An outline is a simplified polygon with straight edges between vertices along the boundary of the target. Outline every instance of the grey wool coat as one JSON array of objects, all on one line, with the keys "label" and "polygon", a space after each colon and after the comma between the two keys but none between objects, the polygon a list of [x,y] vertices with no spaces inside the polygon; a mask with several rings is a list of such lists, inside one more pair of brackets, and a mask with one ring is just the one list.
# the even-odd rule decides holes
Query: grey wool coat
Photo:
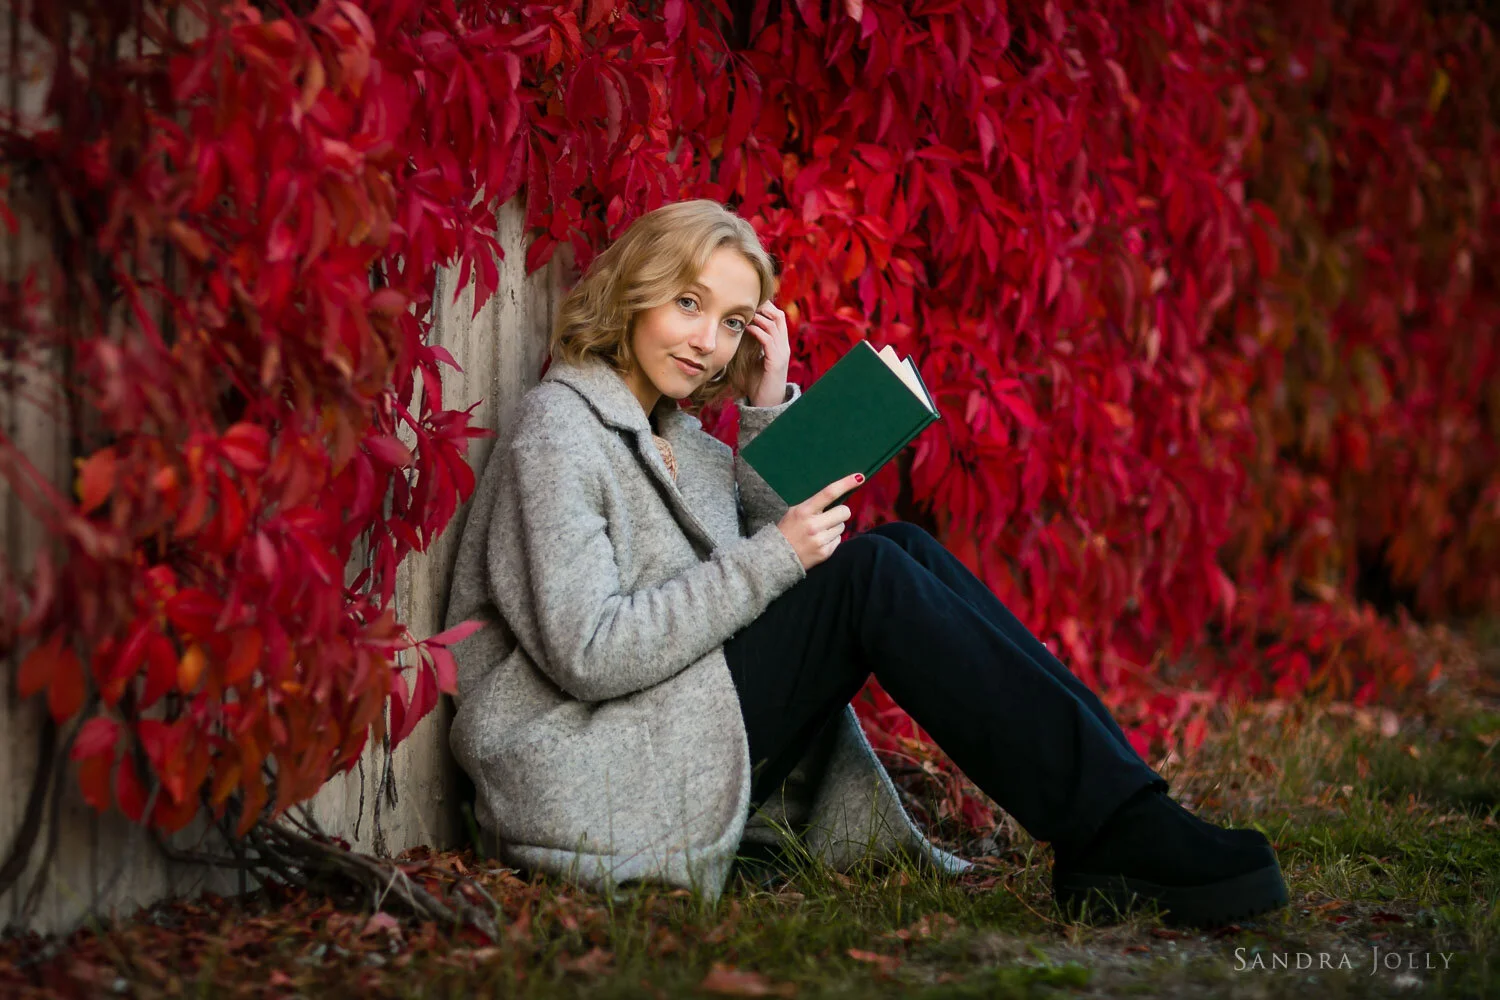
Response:
[{"label": "grey wool coat", "polygon": [[[666,396],[654,414],[678,461],[674,482],[653,442],[647,415],[620,376],[602,362],[555,363],[524,398],[492,450],[461,537],[446,621],[482,619],[487,625],[457,645],[458,709],[449,739],[458,761],[475,782],[477,821],[507,863],[608,892],[626,882],[654,882],[720,896],[742,841],[773,842],[790,831],[816,856],[841,869],[868,854],[883,859],[900,852],[950,874],[969,864],[935,847],[916,829],[848,706],[766,807],[749,816],[751,769],[744,723],[721,645],[807,574],[777,524],[787,507],[757,474]],[[799,397],[792,384],[782,405],[764,408],[738,403],[742,447]]]}]

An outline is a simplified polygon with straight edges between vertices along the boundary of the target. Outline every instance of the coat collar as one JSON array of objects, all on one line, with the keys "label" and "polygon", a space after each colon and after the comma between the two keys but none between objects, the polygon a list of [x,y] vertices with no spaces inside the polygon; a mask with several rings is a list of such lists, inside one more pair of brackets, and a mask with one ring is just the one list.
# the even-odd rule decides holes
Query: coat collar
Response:
[{"label": "coat collar", "polygon": [[[598,358],[588,357],[577,363],[555,360],[541,380],[562,381],[581,394],[605,423],[637,433],[651,433],[651,425],[646,414],[621,375],[606,362]],[[663,435],[669,437],[668,428],[687,417],[670,397],[661,396],[653,411]]]},{"label": "coat collar", "polygon": [[[554,361],[541,380],[562,382],[581,395],[604,424],[628,431],[634,439],[636,451],[687,535],[699,548],[701,558],[706,558],[717,546],[715,539],[688,504],[667,469],[659,451],[651,440],[651,425],[646,414],[621,375],[606,362],[596,358],[586,358],[580,363]],[[674,445],[697,420],[683,411],[671,397],[662,396],[653,410],[661,435]],[[683,467],[678,474],[692,474]]]}]

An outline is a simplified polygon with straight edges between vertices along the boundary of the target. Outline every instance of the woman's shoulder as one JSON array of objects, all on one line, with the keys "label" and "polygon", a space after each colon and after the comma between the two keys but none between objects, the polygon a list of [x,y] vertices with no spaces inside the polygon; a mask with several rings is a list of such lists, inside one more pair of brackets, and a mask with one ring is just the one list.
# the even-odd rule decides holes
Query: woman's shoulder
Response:
[{"label": "woman's shoulder", "polygon": [[[511,426],[504,445],[509,461],[518,473],[526,468],[528,478],[539,468],[553,469],[559,474],[583,474],[596,473],[607,465],[605,444],[600,433],[603,429],[585,400],[563,385],[553,382],[543,382],[529,389],[518,403],[510,422]],[[563,469],[573,469],[575,473],[564,473]]]},{"label": "woman's shoulder", "polygon": [[521,399],[514,418],[517,438],[542,436],[547,437],[565,436],[570,438],[586,436],[591,424],[595,424],[589,404],[576,392],[564,384],[556,381],[542,381],[528,390]]},{"label": "woman's shoulder", "polygon": [[523,409],[547,410],[559,408],[586,407],[587,403],[577,391],[561,380],[549,379],[544,378],[525,392],[522,398]]}]

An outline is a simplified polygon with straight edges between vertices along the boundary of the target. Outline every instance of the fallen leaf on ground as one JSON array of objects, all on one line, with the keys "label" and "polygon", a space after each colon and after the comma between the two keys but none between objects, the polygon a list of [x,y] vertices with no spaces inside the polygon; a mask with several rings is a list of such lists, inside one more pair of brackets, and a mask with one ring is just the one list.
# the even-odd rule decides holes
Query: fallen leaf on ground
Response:
[{"label": "fallen leaf on ground", "polygon": [[597,976],[611,971],[614,958],[613,953],[596,946],[584,955],[577,958],[559,958],[558,965],[562,971],[591,976]]},{"label": "fallen leaf on ground", "polygon": [[716,961],[699,985],[699,990],[720,995],[748,997],[775,996],[789,998],[796,995],[797,987],[792,983],[774,983],[766,976],[758,972],[740,970]]},{"label": "fallen leaf on ground", "polygon": [[738,900],[731,900],[726,916],[720,922],[701,937],[702,942],[712,944],[721,944],[728,940],[737,928],[742,915],[742,908]]},{"label": "fallen leaf on ground", "polygon": [[680,951],[683,946],[681,937],[666,927],[658,926],[653,933],[647,947],[647,953],[656,959]]},{"label": "fallen leaf on ground", "polygon": [[909,929],[911,936],[920,939],[939,937],[955,929],[959,923],[952,915],[940,912],[925,914],[912,924]]},{"label": "fallen leaf on ground", "polygon": [[383,932],[397,938],[401,937],[402,931],[399,920],[388,912],[378,911],[369,918],[361,932],[361,937]]},{"label": "fallen leaf on ground", "polygon": [[846,953],[849,957],[861,962],[876,966],[880,972],[888,975],[894,972],[901,965],[901,960],[894,956],[883,955],[878,953],[854,948],[849,948]]}]

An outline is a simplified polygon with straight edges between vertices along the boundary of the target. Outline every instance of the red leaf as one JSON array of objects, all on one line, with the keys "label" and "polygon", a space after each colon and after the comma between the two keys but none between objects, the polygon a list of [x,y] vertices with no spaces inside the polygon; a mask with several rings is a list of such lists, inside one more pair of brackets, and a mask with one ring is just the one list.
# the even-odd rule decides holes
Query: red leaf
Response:
[{"label": "red leaf", "polygon": [[590,31],[614,11],[616,0],[589,0],[588,12],[583,27],[583,31]]},{"label": "red leaf", "polygon": [[218,526],[218,537],[213,547],[217,552],[232,552],[243,535],[247,522],[247,513],[240,489],[227,475],[220,471],[218,475],[220,509],[217,520]]},{"label": "red leaf", "polygon": [[256,565],[262,575],[273,588],[278,584],[279,559],[275,544],[264,532],[257,532],[255,536],[255,545]]},{"label": "red leaf", "polygon": [[55,671],[55,661],[61,651],[62,639],[61,633],[56,633],[45,641],[36,645],[23,660],[17,678],[17,691],[21,698],[28,698],[46,689]]},{"label": "red leaf", "polygon": [[213,631],[214,623],[223,607],[220,599],[199,589],[184,588],[166,602],[166,611],[169,620],[178,631],[194,638],[202,637]]},{"label": "red leaf", "polygon": [[153,624],[150,620],[142,618],[133,622],[119,651],[108,671],[99,681],[107,689],[117,682],[126,681],[136,672],[145,657],[150,638],[153,633]]},{"label": "red leaf", "polygon": [[406,721],[410,695],[405,675],[394,672],[391,676],[390,719],[391,744],[393,751],[411,730]]},{"label": "red leaf", "polygon": [[407,308],[409,300],[406,295],[397,289],[385,287],[373,292],[366,301],[366,307],[369,312],[379,315],[389,317],[394,316]]},{"label": "red leaf", "polygon": [[198,815],[199,803],[194,795],[184,794],[177,799],[170,796],[158,796],[150,818],[150,824],[166,833],[175,833],[185,828]]},{"label": "red leaf", "polygon": [[[416,671],[416,681],[409,704],[402,698],[392,697],[392,748],[398,746],[414,729],[417,723],[437,704],[437,689],[433,671],[422,664]],[[404,694],[405,682],[398,674],[398,683],[393,686],[393,695],[398,691]],[[398,716],[398,703],[401,709]]]},{"label": "red leaf", "polygon": [[455,645],[482,628],[487,623],[478,619],[470,619],[429,638],[426,642],[431,645],[450,646]]},{"label": "red leaf", "polygon": [[527,250],[526,263],[526,270],[529,275],[544,266],[549,262],[557,245],[557,241],[546,234],[534,238]]},{"label": "red leaf", "polygon": [[[302,546],[302,554],[306,562],[318,579],[325,584],[330,584],[336,579],[342,579],[343,569],[324,544],[305,534],[297,533],[297,538]],[[391,527],[406,526],[404,521],[395,521]]]},{"label": "red leaf", "polygon": [[815,32],[821,32],[823,25],[820,12],[821,0],[796,0],[797,8],[808,28]]},{"label": "red leaf", "polygon": [[48,690],[48,708],[54,720],[60,723],[74,716],[81,708],[85,700],[86,688],[83,666],[76,652],[69,646],[61,646],[52,662],[52,673]]},{"label": "red leaf", "polygon": [[668,43],[675,43],[685,27],[687,15],[685,0],[666,0],[664,11],[664,19],[666,31],[666,39]]},{"label": "red leaf", "polygon": [[218,446],[224,455],[240,472],[258,473],[264,470],[268,462],[269,448],[269,434],[264,428],[250,423],[243,422],[235,424],[225,431]]},{"label": "red leaf", "polygon": [[196,690],[206,664],[206,656],[202,648],[198,644],[193,644],[186,650],[178,664],[176,679],[179,690],[185,694],[191,694]]},{"label": "red leaf", "polygon": [[166,234],[187,254],[199,263],[208,259],[212,252],[202,233],[187,226],[178,219],[170,219],[165,226]]},{"label": "red leaf", "polygon": [[134,762],[128,754],[120,762],[115,774],[115,797],[122,813],[134,823],[139,823],[144,815],[146,800],[145,791],[140,782]]},{"label": "red leaf", "polygon": [[113,448],[104,448],[85,459],[77,460],[78,473],[76,488],[82,514],[88,514],[98,508],[108,497],[114,486],[117,461]]},{"label": "red leaf", "polygon": [[268,793],[263,779],[258,769],[243,773],[242,789],[244,793],[242,803],[242,813],[235,832],[237,837],[243,838],[260,818],[260,814],[268,799]]},{"label": "red leaf", "polygon": [[1035,411],[1024,397],[1007,393],[996,393],[996,400],[1005,407],[1022,427],[1028,430],[1033,430],[1040,426],[1041,422]]},{"label": "red leaf", "polygon": [[115,754],[111,751],[83,759],[79,766],[78,780],[80,791],[85,802],[94,809],[101,813],[108,809],[110,802],[110,774]]},{"label": "red leaf", "polygon": [[987,110],[980,110],[974,118],[981,157],[981,164],[987,167],[996,144],[996,137],[994,124]]},{"label": "red leaf", "polygon": [[96,716],[86,721],[80,729],[70,752],[70,759],[79,760],[104,754],[112,752],[118,740],[120,729],[119,724],[113,719],[107,716]]},{"label": "red leaf", "polygon": [[456,673],[456,664],[451,652],[445,647],[435,647],[427,651],[432,659],[436,675],[438,688],[441,692],[451,695],[457,694]]},{"label": "red leaf", "polygon": [[142,719],[137,724],[137,733],[153,769],[160,777],[165,791],[175,800],[184,799],[186,792],[184,785],[183,761],[177,749],[181,739],[182,730],[175,726],[155,719]]},{"label": "red leaf", "polygon": [[409,466],[412,460],[412,454],[409,448],[393,436],[384,435],[367,438],[364,443],[367,450],[373,457],[387,465],[402,468]]},{"label": "red leaf", "polygon": [[147,666],[147,675],[140,701],[140,708],[146,708],[153,704],[174,687],[177,679],[179,660],[174,646],[170,639],[158,632],[154,632],[148,637],[146,650]]},{"label": "red leaf", "polygon": [[225,664],[223,682],[227,685],[241,684],[249,679],[260,664],[263,648],[263,640],[260,631],[252,626],[237,631],[233,638],[233,646]]},{"label": "red leaf", "polygon": [[417,722],[421,721],[437,704],[438,694],[435,671],[420,665],[416,672],[417,676],[411,704],[406,720],[410,729],[414,729]]},{"label": "red leaf", "polygon": [[210,500],[207,478],[201,469],[194,469],[192,476],[192,488],[188,502],[180,513],[174,528],[175,533],[185,538],[190,538],[199,532],[208,519]]}]

